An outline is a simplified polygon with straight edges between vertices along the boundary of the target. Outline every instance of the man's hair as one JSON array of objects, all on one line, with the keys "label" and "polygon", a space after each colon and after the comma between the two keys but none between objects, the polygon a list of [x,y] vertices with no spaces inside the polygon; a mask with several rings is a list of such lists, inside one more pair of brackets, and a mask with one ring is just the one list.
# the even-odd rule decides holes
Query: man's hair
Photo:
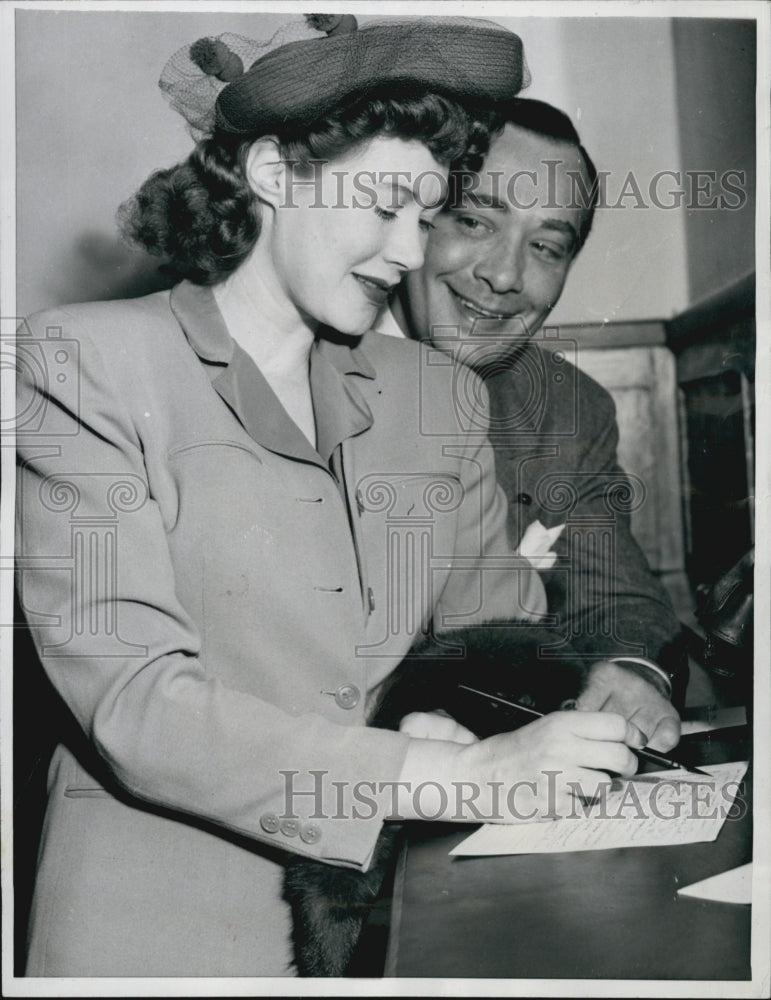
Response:
[{"label": "man's hair", "polygon": [[[570,118],[563,112],[554,106],[542,101],[524,98],[517,98],[506,103],[499,112],[497,134],[502,132],[507,123],[559,142],[563,142],[577,149],[585,164],[588,185],[585,198],[577,204],[584,210],[574,254],[579,252],[589,235],[599,197],[599,186],[597,182],[597,171]],[[462,164],[453,164],[453,174],[456,179],[469,169]],[[459,187],[456,180],[450,190],[463,191],[462,179]]]}]

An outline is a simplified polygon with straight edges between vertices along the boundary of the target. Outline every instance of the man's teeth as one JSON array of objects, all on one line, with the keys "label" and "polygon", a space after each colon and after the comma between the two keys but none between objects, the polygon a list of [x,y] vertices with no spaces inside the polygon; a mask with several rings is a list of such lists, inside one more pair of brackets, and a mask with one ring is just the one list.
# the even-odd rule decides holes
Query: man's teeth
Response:
[{"label": "man's teeth", "polygon": [[483,309],[461,296],[457,296],[466,308],[482,317],[500,320],[510,318],[508,314],[497,313]]}]

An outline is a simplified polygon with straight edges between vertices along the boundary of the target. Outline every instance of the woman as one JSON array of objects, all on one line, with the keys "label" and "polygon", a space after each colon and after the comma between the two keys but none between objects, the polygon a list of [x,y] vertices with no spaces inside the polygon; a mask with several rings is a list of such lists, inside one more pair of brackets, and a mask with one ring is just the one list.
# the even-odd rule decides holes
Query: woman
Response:
[{"label": "woman", "polygon": [[[28,975],[286,975],[291,969],[289,911],[280,894],[285,859],[295,853],[365,869],[383,823],[388,817],[450,816],[428,798],[394,797],[398,780],[450,790],[455,780],[486,782],[526,777],[558,760],[568,779],[600,777],[598,769],[635,770],[625,741],[636,736],[618,717],[554,715],[516,733],[471,745],[365,728],[372,698],[422,629],[498,616],[537,617],[545,610],[541,582],[520,560],[483,561],[505,553],[505,512],[484,438],[453,407],[451,366],[437,365],[415,344],[365,334],[394,283],[422,262],[424,234],[440,206],[448,163],[475,143],[484,152],[485,129],[467,110],[513,96],[522,82],[518,39],[494,25],[435,22],[356,28],[344,18],[337,33],[274,46],[257,59],[222,39],[200,43],[176,57],[161,83],[204,137],[186,163],[150,177],[125,215],[127,229],[184,279],[173,290],[132,301],[81,305],[32,316],[26,364],[22,340],[19,412],[40,414],[33,434],[23,437],[19,500],[21,593],[45,668],[85,735],[54,754],[30,932]],[[77,360],[78,394],[56,377],[36,379],[33,348],[54,337]]]}]

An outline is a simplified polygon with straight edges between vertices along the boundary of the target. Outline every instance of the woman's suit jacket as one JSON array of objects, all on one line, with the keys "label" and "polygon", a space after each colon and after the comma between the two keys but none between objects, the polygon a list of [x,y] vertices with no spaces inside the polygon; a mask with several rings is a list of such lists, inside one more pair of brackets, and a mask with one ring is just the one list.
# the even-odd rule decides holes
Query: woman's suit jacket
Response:
[{"label": "woman's suit jacket", "polygon": [[130,301],[88,304],[36,315],[19,332],[18,582],[21,599],[45,669],[85,733],[82,745],[60,746],[54,757],[31,923],[28,975],[274,975],[287,973],[290,959],[288,907],[280,899],[282,860],[290,850],[348,866],[366,867],[391,796],[381,784],[398,780],[408,742],[402,734],[363,728],[372,695],[432,616],[445,626],[501,615],[536,618],[546,607],[538,575],[506,553],[506,510],[479,422],[466,429],[453,401],[453,367],[430,364],[421,346],[370,333],[356,349],[325,339],[312,351],[311,382],[318,432],[316,452],[284,413],[260,372],[227,332],[211,291],[184,282],[173,290]]}]

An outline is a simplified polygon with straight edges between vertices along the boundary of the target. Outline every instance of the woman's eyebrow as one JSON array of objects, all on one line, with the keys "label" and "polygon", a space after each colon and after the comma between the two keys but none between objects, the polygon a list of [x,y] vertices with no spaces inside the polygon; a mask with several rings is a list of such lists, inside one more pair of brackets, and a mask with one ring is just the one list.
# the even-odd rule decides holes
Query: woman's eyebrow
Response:
[{"label": "woman's eyebrow", "polygon": [[[392,195],[391,209],[398,209],[411,202],[419,202],[421,208],[428,211],[441,209],[445,203],[446,191],[441,191],[436,201],[432,204],[424,203],[418,196],[414,188],[406,184],[389,182],[384,180],[375,183],[373,187],[387,190]],[[397,196],[402,195],[400,200]]]},{"label": "woman's eyebrow", "polygon": [[401,183],[395,183],[391,180],[382,179],[374,184],[375,188],[382,188],[387,190],[395,195],[399,193],[404,197],[410,200],[415,200],[415,194],[411,186]]}]

